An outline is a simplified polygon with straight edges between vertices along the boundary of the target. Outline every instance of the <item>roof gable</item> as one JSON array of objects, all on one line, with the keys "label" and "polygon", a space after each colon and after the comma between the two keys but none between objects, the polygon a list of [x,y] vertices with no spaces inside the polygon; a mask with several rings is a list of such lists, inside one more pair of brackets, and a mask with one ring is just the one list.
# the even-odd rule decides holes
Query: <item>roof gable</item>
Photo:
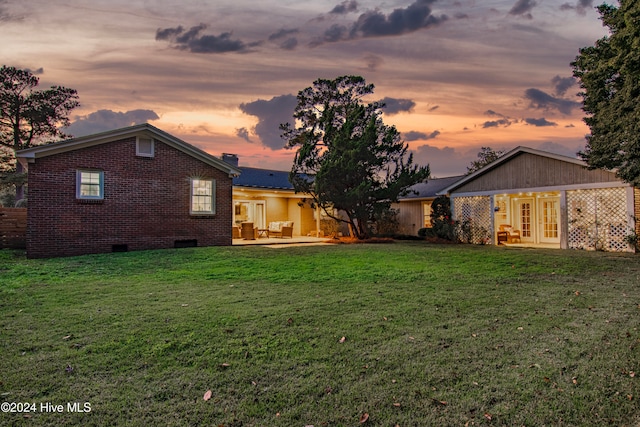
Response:
[{"label": "roof gable", "polygon": [[455,192],[491,191],[527,188],[555,187],[610,182],[621,183],[613,172],[602,170],[589,170],[586,163],[580,160],[526,147],[518,147],[475,172],[463,178],[442,190],[440,194]]},{"label": "roof gable", "polygon": [[128,127],[53,143],[33,147],[18,151],[15,156],[22,162],[33,162],[38,158],[45,157],[74,150],[91,147],[97,145],[103,144],[137,136],[142,136],[151,137],[224,172],[228,173],[231,176],[236,176],[242,173],[240,169],[182,140],[147,123]]}]

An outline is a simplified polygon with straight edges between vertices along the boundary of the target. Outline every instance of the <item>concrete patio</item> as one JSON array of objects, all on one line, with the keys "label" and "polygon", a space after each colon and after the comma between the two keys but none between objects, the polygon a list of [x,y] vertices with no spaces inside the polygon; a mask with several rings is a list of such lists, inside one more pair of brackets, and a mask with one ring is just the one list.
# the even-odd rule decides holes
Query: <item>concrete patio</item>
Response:
[{"label": "concrete patio", "polygon": [[306,244],[316,244],[314,245],[323,244],[330,244],[326,242],[330,240],[330,238],[326,237],[317,238],[319,237],[301,236],[295,236],[291,238],[260,237],[254,240],[249,240],[240,238],[236,239],[233,239],[233,245],[236,246],[261,245],[269,246],[280,245],[288,245],[295,244],[299,245]]}]

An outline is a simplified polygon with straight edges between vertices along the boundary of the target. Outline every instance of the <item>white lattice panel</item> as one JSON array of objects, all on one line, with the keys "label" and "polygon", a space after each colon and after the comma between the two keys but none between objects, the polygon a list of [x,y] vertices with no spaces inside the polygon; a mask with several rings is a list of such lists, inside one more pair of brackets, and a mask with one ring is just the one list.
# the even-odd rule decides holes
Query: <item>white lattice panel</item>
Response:
[{"label": "white lattice panel", "polygon": [[490,244],[492,241],[493,232],[491,212],[491,200],[489,196],[475,196],[471,197],[457,197],[453,199],[454,203],[455,220],[461,223],[469,223],[469,227],[471,243],[480,244]]},{"label": "white lattice panel", "polygon": [[613,251],[627,251],[629,247],[624,238],[630,233],[626,204],[626,188],[621,188],[567,191],[568,241],[569,248],[578,249]]}]

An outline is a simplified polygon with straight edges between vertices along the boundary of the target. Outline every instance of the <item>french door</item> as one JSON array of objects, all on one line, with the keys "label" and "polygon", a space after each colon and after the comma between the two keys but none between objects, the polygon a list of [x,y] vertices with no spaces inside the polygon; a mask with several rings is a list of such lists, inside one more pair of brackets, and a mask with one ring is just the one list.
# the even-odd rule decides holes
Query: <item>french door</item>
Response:
[{"label": "french door", "polygon": [[515,212],[518,216],[518,227],[520,231],[521,242],[534,242],[533,228],[535,223],[535,207],[533,198],[525,198],[515,200],[516,206]]},{"label": "french door", "polygon": [[538,202],[539,204],[540,220],[539,239],[541,243],[560,243],[559,204],[559,198],[555,197],[550,197],[548,198],[540,198]]},{"label": "french door", "polygon": [[234,223],[238,224],[242,222],[250,222],[254,223],[254,226],[260,228],[265,228],[266,205],[264,201],[234,201]]}]

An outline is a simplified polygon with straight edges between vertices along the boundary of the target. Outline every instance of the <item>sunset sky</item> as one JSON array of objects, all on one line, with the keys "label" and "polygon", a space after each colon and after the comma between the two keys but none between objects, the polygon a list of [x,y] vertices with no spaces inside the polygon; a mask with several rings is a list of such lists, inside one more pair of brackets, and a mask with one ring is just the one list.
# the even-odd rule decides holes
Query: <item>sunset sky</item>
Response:
[{"label": "sunset sky", "polygon": [[150,123],[215,155],[234,152],[240,156],[240,165],[289,170],[295,152],[282,148],[278,123],[290,121],[297,93],[319,78],[332,78],[349,74],[360,75],[376,86],[372,100],[386,100],[385,123],[396,125],[419,163],[430,165],[433,176],[441,177],[464,173],[483,145],[504,151],[522,145],[572,156],[583,147],[586,128],[570,63],[581,49],[607,34],[594,8],[600,0],[206,0],[0,0],[0,64],[29,69],[40,78],[40,88],[59,85],[77,89],[82,106],[73,111],[69,134],[80,136],[143,122]]}]

